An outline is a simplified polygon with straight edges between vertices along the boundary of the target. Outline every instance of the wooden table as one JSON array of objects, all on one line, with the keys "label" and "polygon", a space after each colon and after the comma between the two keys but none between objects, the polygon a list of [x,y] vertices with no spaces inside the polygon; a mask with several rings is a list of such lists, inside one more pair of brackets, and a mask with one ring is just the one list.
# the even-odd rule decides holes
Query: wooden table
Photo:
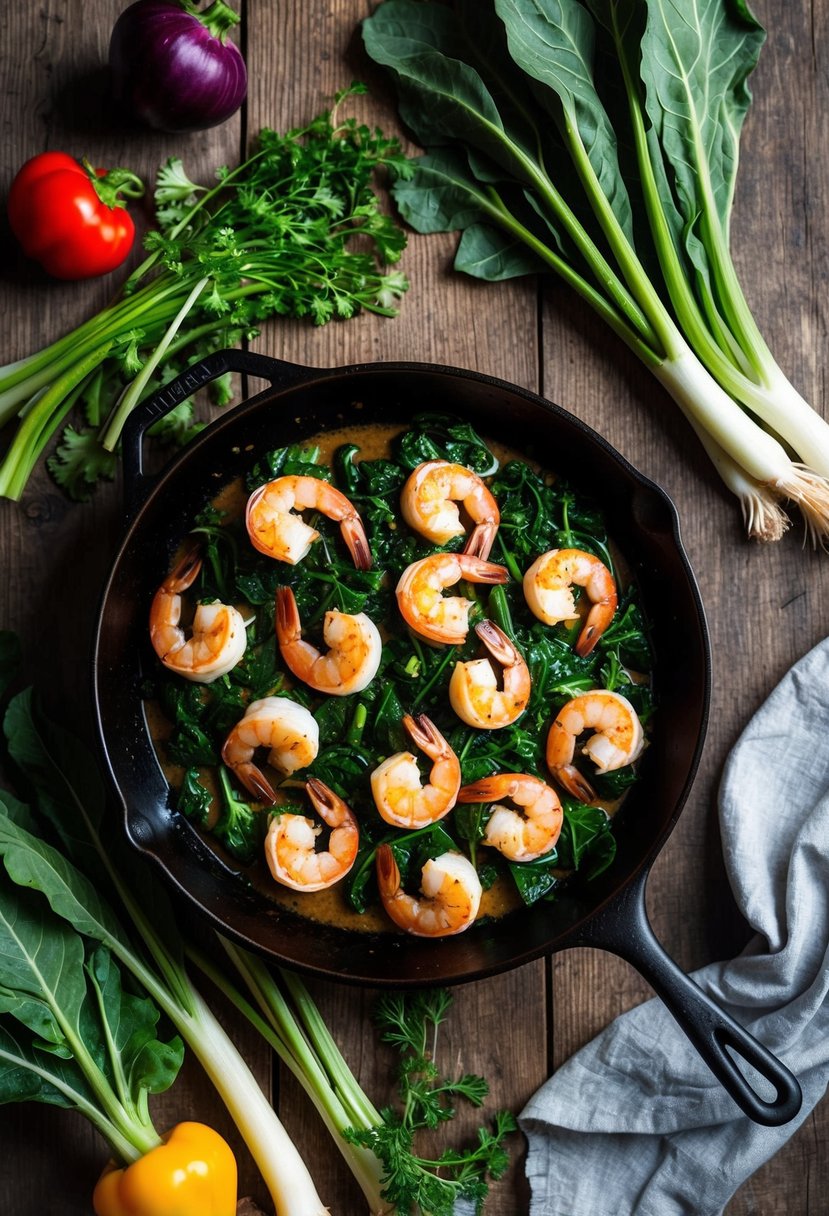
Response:
[{"label": "wooden table", "polygon": [[[575,298],[554,282],[517,281],[501,286],[480,285],[450,272],[451,238],[412,238],[403,265],[413,283],[398,321],[367,317],[317,330],[293,322],[268,325],[254,345],[257,350],[320,367],[374,359],[425,360],[478,369],[540,392],[582,417],[673,496],[708,613],[714,653],[713,707],[703,762],[690,800],[652,875],[648,902],[658,936],[685,969],[734,954],[748,930],[736,914],[720,858],[715,802],[721,766],[739,731],[787,668],[826,633],[829,558],[803,549],[797,529],[773,547],[752,547],[743,540],[736,504],[726,495],[676,410],[648,374]],[[259,126],[299,126],[352,78],[367,79],[375,93],[360,109],[391,131],[395,123],[388,90],[363,58],[356,27],[372,6],[357,0],[306,0],[302,4],[247,0],[241,35],[251,78],[246,111],[215,130],[182,137],[127,131],[106,106],[105,54],[120,0],[45,0],[38,4],[4,5],[0,46],[3,98],[1,191],[24,159],[44,149],[62,149],[97,163],[130,165],[149,181],[162,158],[181,153],[192,176],[206,180],[221,163],[234,163]],[[827,73],[829,2],[798,0],[784,7],[758,0],[756,8],[774,27],[753,82],[755,100],[744,136],[733,244],[747,294],[780,362],[809,400],[825,398],[826,282],[829,271]],[[69,504],[45,473],[39,471],[20,505],[0,502],[0,626],[18,629],[25,645],[27,670],[62,719],[89,723],[89,648],[98,595],[121,525],[119,486],[107,486],[86,506]],[[480,1071],[490,1079],[493,1104],[518,1110],[551,1070],[619,1013],[649,996],[647,986],[627,965],[601,952],[573,950],[460,990],[439,1049],[452,1069]],[[0,1209],[21,1216],[80,1216],[90,1211],[89,1194],[104,1155],[102,1144],[80,1118],[44,1106],[3,1110]],[[3,239],[3,361],[21,357],[84,318],[111,294],[120,276],[80,285],[57,285],[20,257],[6,229]],[[744,1186],[728,1207],[729,1216],[803,1216],[827,1211],[829,1119],[825,1105],[810,1117],[781,1153]],[[229,1011],[227,1023],[311,1164],[321,1193],[338,1216],[363,1213],[361,1198],[304,1097]],[[316,984],[313,989],[350,1063],[379,1103],[390,1098],[390,1057],[376,1045],[369,1019],[372,993]],[[239,1149],[242,1193],[268,1207],[257,1173],[197,1067],[190,1061],[172,1092],[157,1103],[159,1127],[193,1115],[216,1123]],[[491,1193],[490,1216],[516,1216],[529,1206],[521,1159]]]}]

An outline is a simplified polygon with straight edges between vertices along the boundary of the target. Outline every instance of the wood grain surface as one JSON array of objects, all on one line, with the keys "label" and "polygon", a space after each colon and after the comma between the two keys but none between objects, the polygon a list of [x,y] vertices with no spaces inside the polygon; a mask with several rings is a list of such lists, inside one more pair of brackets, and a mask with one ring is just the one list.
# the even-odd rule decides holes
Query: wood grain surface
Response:
[{"label": "wood grain surface", "polygon": [[[703,760],[690,800],[651,875],[648,903],[658,937],[686,970],[734,954],[749,934],[734,908],[720,856],[715,797],[723,761],[745,722],[790,665],[826,634],[829,557],[804,549],[795,530],[776,546],[752,547],[743,540],[736,505],[724,493],[690,432],[664,393],[615,338],[557,283],[526,280],[490,287],[451,273],[452,239],[413,237],[402,263],[413,284],[397,321],[368,317],[319,329],[287,322],[267,325],[254,348],[301,363],[323,367],[374,359],[413,359],[473,368],[539,391],[587,421],[674,498],[708,616],[714,655],[713,709]],[[319,110],[335,89],[358,77],[372,86],[359,111],[391,132],[396,124],[388,88],[362,56],[356,27],[371,6],[358,0],[244,0],[240,38],[250,70],[250,93],[243,113],[215,130],[177,137],[128,129],[108,104],[105,52],[122,0],[39,0],[0,11],[0,195],[27,156],[57,148],[107,165],[126,164],[150,181],[161,159],[182,154],[192,177],[208,180],[215,165],[234,162],[260,126],[298,126]],[[758,0],[754,8],[772,31],[752,82],[755,101],[746,124],[733,234],[736,260],[751,304],[781,364],[809,400],[824,403],[829,219],[827,0],[795,0],[784,7]],[[20,504],[0,503],[0,628],[15,628],[23,638],[28,674],[47,690],[51,710],[90,734],[89,655],[95,608],[121,526],[119,484],[104,487],[88,505],[70,504],[40,470]],[[601,952],[573,950],[459,991],[439,1051],[451,1069],[483,1072],[491,1082],[493,1105],[518,1110],[551,1070],[618,1014],[651,994],[629,966]],[[1,1111],[0,1210],[14,1216],[89,1216],[91,1189],[105,1154],[102,1143],[80,1118],[44,1106]],[[112,295],[120,276],[83,284],[56,284],[18,254],[3,220],[1,227],[2,362],[23,356],[80,321]],[[829,1211],[829,1121],[825,1104],[727,1206],[728,1216],[814,1216]],[[365,1205],[305,1098],[235,1015],[217,1002],[230,1029],[311,1165],[320,1191],[337,1216],[360,1216]],[[370,1022],[371,993],[316,982],[312,988],[348,1060],[378,1104],[391,1099],[389,1054],[378,1048]],[[243,1193],[267,1210],[267,1194],[199,1068],[189,1060],[175,1089],[155,1103],[159,1127],[192,1115],[214,1123],[238,1149]],[[486,1204],[489,1216],[519,1216],[530,1207],[517,1137],[514,1166]]]}]

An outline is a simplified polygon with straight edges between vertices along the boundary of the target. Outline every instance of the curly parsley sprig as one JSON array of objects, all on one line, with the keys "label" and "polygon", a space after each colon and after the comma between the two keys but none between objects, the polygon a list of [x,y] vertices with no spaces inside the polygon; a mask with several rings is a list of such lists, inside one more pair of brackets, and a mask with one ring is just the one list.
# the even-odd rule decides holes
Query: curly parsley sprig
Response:
[{"label": "curly parsley sprig", "polygon": [[483,1077],[467,1073],[454,1080],[442,1077],[436,1063],[437,1033],[453,1000],[448,992],[442,989],[410,994],[389,993],[378,998],[374,1019],[380,1028],[382,1040],[395,1046],[401,1053],[398,1069],[399,1112],[387,1107],[381,1111],[381,1121],[373,1127],[349,1130],[345,1135],[353,1143],[371,1149],[383,1166],[383,1197],[400,1212],[413,1212],[431,1216],[452,1216],[456,1199],[472,1200],[480,1213],[489,1190],[487,1178],[499,1179],[508,1167],[509,1157],[503,1145],[504,1138],[518,1127],[510,1111],[499,1111],[494,1116],[492,1128],[479,1127],[477,1145],[462,1149],[448,1148],[436,1158],[419,1156],[414,1146],[417,1132],[434,1128],[455,1116],[454,1099],[462,1098],[479,1108],[488,1094],[488,1084]]},{"label": "curly parsley sprig", "polygon": [[[62,338],[27,359],[0,370],[0,426],[17,415],[21,421],[0,467],[0,495],[19,498],[35,465],[60,425],[75,406],[82,410],[86,427],[69,427],[47,466],[73,499],[86,498],[99,478],[115,476],[115,452],[125,420],[134,406],[199,357],[256,336],[260,324],[273,316],[308,317],[316,326],[366,310],[391,318],[408,283],[402,272],[386,268],[399,260],[407,238],[383,211],[372,187],[375,172],[385,166],[399,175],[410,171],[396,140],[338,113],[344,99],[366,90],[357,83],[336,95],[334,105],[306,126],[283,134],[263,128],[251,156],[235,168],[219,168],[216,185],[208,189],[189,180],[179,159],[169,160],[159,171],[156,190],[157,228],[145,237],[146,258],[125,283],[115,302]],[[155,430],[168,441],[181,442],[193,433],[192,409],[185,405]],[[221,383],[213,393],[214,402],[226,403],[229,385]]]}]

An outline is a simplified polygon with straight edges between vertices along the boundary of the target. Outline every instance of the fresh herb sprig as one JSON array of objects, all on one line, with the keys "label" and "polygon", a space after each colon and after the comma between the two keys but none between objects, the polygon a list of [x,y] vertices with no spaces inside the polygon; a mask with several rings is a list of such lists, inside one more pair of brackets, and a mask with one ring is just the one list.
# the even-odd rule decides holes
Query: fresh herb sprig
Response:
[{"label": "fresh herb sprig", "polygon": [[394,1203],[400,1212],[412,1210],[431,1216],[451,1216],[457,1198],[474,1201],[477,1213],[481,1211],[489,1189],[487,1178],[500,1179],[509,1165],[509,1156],[503,1145],[504,1138],[518,1127],[510,1111],[498,1111],[494,1117],[492,1128],[479,1127],[477,1143],[468,1149],[446,1149],[436,1159],[419,1156],[415,1149],[415,1137],[420,1130],[433,1129],[455,1116],[454,1100],[461,1098],[480,1108],[489,1092],[485,1078],[469,1073],[453,1080],[442,1076],[437,1064],[437,1032],[453,1000],[445,988],[411,994],[388,993],[380,997],[375,1008],[375,1020],[381,1031],[381,1038],[399,1049],[398,1084],[401,1109],[383,1108],[382,1121],[372,1128],[348,1131],[347,1139],[372,1150],[383,1164],[383,1197]]},{"label": "fresh herb sprig", "polygon": [[[87,498],[98,478],[115,476],[117,446],[125,421],[133,407],[206,353],[255,337],[262,323],[273,316],[308,317],[316,326],[366,310],[391,318],[408,283],[401,272],[383,268],[399,260],[407,239],[389,215],[384,214],[371,185],[377,170],[386,167],[404,175],[409,171],[396,140],[338,113],[343,100],[366,90],[356,84],[336,95],[334,108],[319,115],[308,126],[282,134],[263,128],[252,155],[235,168],[219,168],[217,185],[209,189],[190,182],[179,160],[170,160],[159,172],[156,194],[158,227],[144,239],[148,255],[126,282],[116,301],[67,335],[19,363],[0,369],[0,426],[17,415],[21,421],[0,467],[0,495],[19,499],[36,462],[73,407],[82,413],[85,426],[68,426],[47,466],[73,499]],[[197,428],[190,403],[183,403],[153,429],[166,441],[185,442]],[[226,378],[211,390],[215,404],[227,404],[231,392]]]}]

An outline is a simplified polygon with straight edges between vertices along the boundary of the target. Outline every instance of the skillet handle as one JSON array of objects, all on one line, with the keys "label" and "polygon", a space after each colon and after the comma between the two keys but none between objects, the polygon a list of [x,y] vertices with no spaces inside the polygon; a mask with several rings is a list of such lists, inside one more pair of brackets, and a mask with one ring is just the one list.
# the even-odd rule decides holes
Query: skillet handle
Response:
[{"label": "skillet handle", "polygon": [[241,349],[230,348],[214,352],[192,365],[151,397],[137,405],[128,418],[122,433],[122,446],[125,499],[128,516],[132,516],[143,498],[145,478],[143,467],[143,441],[148,428],[192,394],[228,371],[251,375],[268,380],[273,386],[288,387],[308,377],[314,370]]},{"label": "skillet handle", "polygon": [[[582,929],[577,944],[599,947],[616,954],[632,964],[648,981],[716,1077],[745,1114],[757,1123],[771,1127],[783,1125],[795,1117],[802,1103],[801,1087],[795,1077],[773,1054],[712,1000],[669,956],[656,937],[647,916],[645,894],[648,872],[646,868],[607,908],[599,911]],[[737,1066],[729,1051],[754,1068],[775,1089],[775,1097],[768,1102],[757,1093]]]}]

